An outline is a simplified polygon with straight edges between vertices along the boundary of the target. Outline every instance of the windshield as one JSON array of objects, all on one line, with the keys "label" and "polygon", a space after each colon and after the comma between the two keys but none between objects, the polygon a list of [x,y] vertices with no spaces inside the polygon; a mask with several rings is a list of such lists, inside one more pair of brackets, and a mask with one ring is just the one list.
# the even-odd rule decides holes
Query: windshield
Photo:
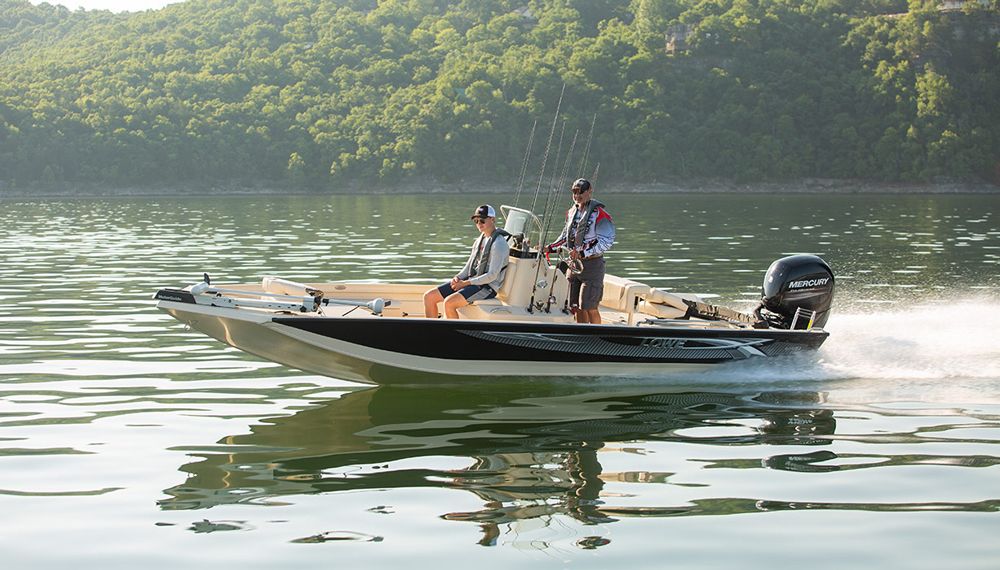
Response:
[{"label": "windshield", "polygon": [[538,218],[530,211],[505,205],[501,205],[501,211],[504,216],[504,224],[503,229],[513,235],[523,235],[526,244],[537,245],[540,238],[541,224]]}]

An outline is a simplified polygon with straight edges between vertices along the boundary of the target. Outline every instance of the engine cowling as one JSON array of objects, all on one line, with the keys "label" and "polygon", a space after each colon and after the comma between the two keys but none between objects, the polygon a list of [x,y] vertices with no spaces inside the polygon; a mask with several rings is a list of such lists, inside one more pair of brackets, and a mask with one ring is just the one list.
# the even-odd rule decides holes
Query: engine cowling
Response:
[{"label": "engine cowling", "polygon": [[789,329],[808,329],[813,327],[822,328],[828,320],[834,294],[834,275],[829,265],[818,256],[801,254],[785,257],[774,261],[766,271],[762,291],[761,307],[772,314],[762,315],[769,325]]}]

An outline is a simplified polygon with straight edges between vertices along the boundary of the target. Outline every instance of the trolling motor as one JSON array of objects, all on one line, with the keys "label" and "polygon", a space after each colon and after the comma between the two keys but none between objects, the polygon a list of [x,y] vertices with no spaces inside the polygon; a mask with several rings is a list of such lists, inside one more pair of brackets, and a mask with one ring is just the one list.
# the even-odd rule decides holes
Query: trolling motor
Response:
[{"label": "trolling motor", "polygon": [[[340,305],[365,308],[375,315],[381,315],[385,307],[391,305],[391,301],[378,298],[367,301],[360,301],[325,298],[321,290],[299,283],[275,277],[264,277],[262,281],[263,291],[253,291],[212,286],[209,275],[204,273],[202,282],[191,286],[180,293],[190,293],[191,302],[199,303],[198,298],[204,298],[203,304],[227,307],[245,307],[304,313],[309,312],[317,312],[323,306]],[[163,298],[158,292],[155,298]],[[231,297],[225,295],[236,295]]]},{"label": "trolling motor", "polygon": [[794,330],[807,330],[813,328],[822,328],[828,320],[834,293],[834,277],[830,266],[818,256],[801,254],[785,257],[774,261],[766,272],[762,289],[761,303],[753,312],[758,321],[754,326],[758,328],[776,328]]}]

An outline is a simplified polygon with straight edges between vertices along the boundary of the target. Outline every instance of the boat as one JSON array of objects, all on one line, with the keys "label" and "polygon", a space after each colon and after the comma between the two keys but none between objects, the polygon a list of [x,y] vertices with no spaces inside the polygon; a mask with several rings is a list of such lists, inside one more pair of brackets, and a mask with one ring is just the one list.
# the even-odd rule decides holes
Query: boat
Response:
[{"label": "boat", "polygon": [[711,304],[698,296],[667,291],[630,279],[607,274],[600,309],[603,324],[577,324],[568,303],[568,270],[573,270],[566,251],[550,252],[542,245],[542,221],[530,210],[505,205],[500,208],[511,251],[503,285],[496,297],[460,308],[458,320],[425,317],[422,294],[434,284],[340,281],[307,284],[276,276],[264,276],[259,283],[217,285],[205,273],[202,282],[180,288],[162,288],[153,295],[158,307],[191,328],[250,354],[308,372],[369,384],[441,383],[507,377],[654,377],[665,373],[694,372],[729,363],[779,357],[818,349],[829,335],[824,328],[831,311],[835,278],[829,265],[818,256],[806,254],[787,256],[773,262],[765,273],[760,305],[749,313]]}]

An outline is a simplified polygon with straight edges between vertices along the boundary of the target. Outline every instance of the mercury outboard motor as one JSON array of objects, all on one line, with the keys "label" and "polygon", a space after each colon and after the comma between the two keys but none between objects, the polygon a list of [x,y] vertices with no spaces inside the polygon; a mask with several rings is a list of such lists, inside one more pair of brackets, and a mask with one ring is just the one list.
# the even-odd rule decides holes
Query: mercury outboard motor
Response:
[{"label": "mercury outboard motor", "polygon": [[762,290],[761,304],[754,313],[759,322],[759,326],[768,326],[776,328],[806,330],[814,327],[822,328],[828,320],[834,292],[834,277],[830,266],[820,257],[813,255],[794,255],[775,260],[766,272]]}]

